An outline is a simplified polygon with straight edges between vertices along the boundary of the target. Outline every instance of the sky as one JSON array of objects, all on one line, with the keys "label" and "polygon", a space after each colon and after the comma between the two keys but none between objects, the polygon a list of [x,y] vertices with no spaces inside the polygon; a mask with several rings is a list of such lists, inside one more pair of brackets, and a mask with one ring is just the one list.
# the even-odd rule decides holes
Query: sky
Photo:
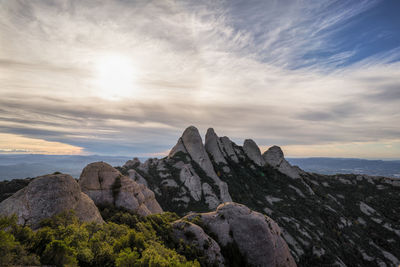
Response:
[{"label": "sky", "polygon": [[329,157],[400,158],[400,15],[400,1],[392,0],[383,1],[265,0],[188,1],[26,0],[0,0],[0,153],[65,154],[93,154],[150,157],[165,156],[187,126],[195,125],[203,136],[208,128],[212,126],[219,136],[228,136],[240,146],[245,138],[253,138],[263,151],[273,145],[280,145],[288,157],[324,156]]}]

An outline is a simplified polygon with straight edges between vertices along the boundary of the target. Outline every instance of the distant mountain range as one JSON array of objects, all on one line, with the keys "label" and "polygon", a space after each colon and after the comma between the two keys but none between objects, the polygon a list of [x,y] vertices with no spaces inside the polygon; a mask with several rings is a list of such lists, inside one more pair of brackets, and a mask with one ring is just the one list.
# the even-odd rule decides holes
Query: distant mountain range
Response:
[{"label": "distant mountain range", "polygon": [[26,154],[22,155],[0,154],[0,181],[21,178],[34,177],[45,174],[56,172],[68,173],[75,178],[79,178],[82,169],[89,163],[99,161],[104,161],[114,166],[119,166],[131,158],[118,156],[108,156],[92,155],[88,156],[74,155],[48,155]]},{"label": "distant mountain range", "polygon": [[[86,156],[78,155],[48,155],[26,154],[20,155],[0,154],[0,181],[21,178],[33,177],[58,171],[64,173],[68,173],[75,178],[79,178],[82,169],[88,164],[92,162],[101,161],[107,162],[113,166],[122,166],[125,162],[132,158],[121,156],[112,156],[90,155]],[[305,171],[310,172],[324,174],[336,174],[340,173],[347,174],[351,173],[400,178],[400,160],[371,160],[352,158],[328,158],[317,157],[313,158],[287,158],[288,162],[299,167]],[[147,158],[139,158],[142,162]]]},{"label": "distant mountain range", "polygon": [[400,178],[400,160],[370,160],[354,158],[330,158],[317,157],[313,158],[286,158],[292,165],[297,165],[302,169],[308,172],[318,173],[323,174],[364,174],[376,176],[383,176],[387,177]]}]

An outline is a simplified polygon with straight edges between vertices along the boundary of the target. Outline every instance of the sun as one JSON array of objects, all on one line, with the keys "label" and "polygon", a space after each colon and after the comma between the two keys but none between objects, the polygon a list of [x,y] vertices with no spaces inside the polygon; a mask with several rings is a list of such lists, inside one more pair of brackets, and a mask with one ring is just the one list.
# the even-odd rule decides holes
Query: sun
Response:
[{"label": "sun", "polygon": [[133,63],[130,58],[119,54],[109,54],[101,56],[96,60],[95,67],[95,74],[96,94],[102,98],[106,99],[115,100],[131,97],[135,94],[135,81],[137,77],[137,71]]}]

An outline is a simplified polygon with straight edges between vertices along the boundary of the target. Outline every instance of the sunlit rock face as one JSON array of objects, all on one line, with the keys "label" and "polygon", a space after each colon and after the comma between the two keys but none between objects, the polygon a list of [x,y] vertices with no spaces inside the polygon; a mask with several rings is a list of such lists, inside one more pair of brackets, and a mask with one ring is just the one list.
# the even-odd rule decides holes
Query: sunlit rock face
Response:
[{"label": "sunlit rock face", "polygon": [[82,192],[78,184],[72,176],[65,174],[52,174],[35,178],[24,188],[20,190],[7,199],[0,203],[0,213],[6,215],[16,214],[18,218],[18,223],[30,225],[34,228],[38,227],[41,220],[47,218],[65,211],[73,210],[77,216],[81,221],[102,223],[103,220],[95,204],[86,194]]},{"label": "sunlit rock face", "polygon": [[[191,214],[184,218],[189,221],[195,222],[205,228],[207,233],[215,237],[218,244],[221,248],[229,246],[236,248],[237,252],[241,254],[244,261],[251,266],[297,266],[290,252],[287,244],[281,236],[281,231],[278,225],[271,219],[267,216],[251,210],[246,206],[231,202],[219,205],[215,212]],[[186,231],[190,231],[190,226],[188,226]]]},{"label": "sunlit rock face", "polygon": [[103,162],[96,162],[86,166],[83,170],[79,180],[79,184],[84,192],[92,199],[96,205],[114,205],[117,207],[122,207],[144,216],[157,213],[161,213],[162,209],[155,198],[154,193],[143,184],[139,184],[129,177],[123,175],[117,170],[108,164]]}]

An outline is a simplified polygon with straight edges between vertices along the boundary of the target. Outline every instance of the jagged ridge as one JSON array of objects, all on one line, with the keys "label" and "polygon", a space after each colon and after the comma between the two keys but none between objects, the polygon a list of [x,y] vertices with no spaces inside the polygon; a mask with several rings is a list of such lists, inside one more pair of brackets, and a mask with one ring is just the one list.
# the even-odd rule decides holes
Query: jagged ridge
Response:
[{"label": "jagged ridge", "polygon": [[208,129],[204,146],[196,128],[192,126],[186,129],[169,156],[163,159],[150,159],[143,164],[136,160],[134,166],[128,163],[121,168],[122,172],[130,173],[133,179],[146,181],[151,189],[155,191],[157,199],[164,210],[175,211],[182,215],[192,211],[211,211],[217,204],[225,202],[221,196],[221,184],[227,184],[224,193],[235,202],[241,203],[255,210],[268,214],[281,226],[283,236],[300,266],[324,265],[359,265],[363,266],[383,264],[391,265],[399,263],[400,249],[396,244],[400,244],[400,208],[393,203],[400,203],[399,182],[389,178],[349,175],[330,176],[306,173],[296,166],[291,166],[286,160],[281,149],[277,146],[272,147],[262,154],[254,141],[247,139],[242,146],[238,146],[227,137],[218,137],[212,128]]}]

